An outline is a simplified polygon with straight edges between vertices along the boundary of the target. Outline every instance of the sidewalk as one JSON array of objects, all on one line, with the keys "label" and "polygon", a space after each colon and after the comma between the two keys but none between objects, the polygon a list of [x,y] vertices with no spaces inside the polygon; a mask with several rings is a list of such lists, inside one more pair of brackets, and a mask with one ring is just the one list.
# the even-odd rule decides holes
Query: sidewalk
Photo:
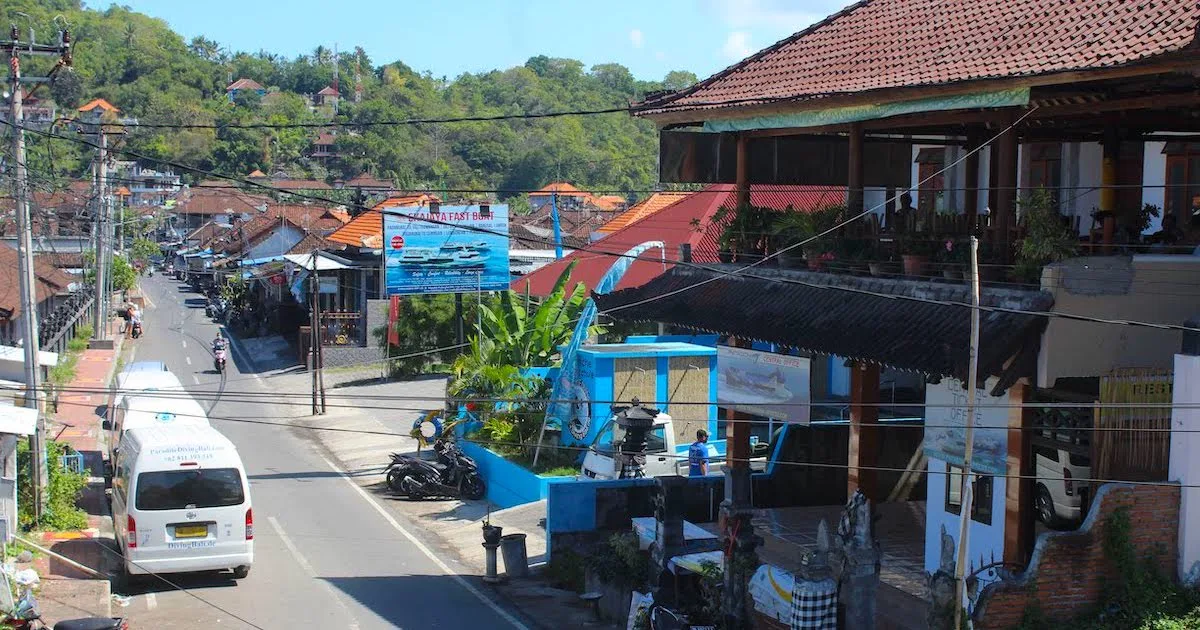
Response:
[{"label": "sidewalk", "polygon": [[[393,452],[413,454],[418,444],[408,434],[421,409],[439,409],[444,403],[446,378],[426,378],[413,381],[378,383],[378,367],[357,372],[326,372],[328,407],[327,414],[292,420],[295,425],[311,427],[337,427],[337,431],[311,431],[312,437],[324,447],[355,482],[391,511],[399,514],[437,539],[436,546],[450,553],[460,566],[455,570],[462,575],[483,576],[485,569],[482,542],[482,523],[489,515],[489,506],[481,501],[436,500],[408,501],[395,496],[386,488],[381,471]],[[545,501],[490,512],[490,523],[504,528],[504,534],[524,533],[532,576],[490,587],[541,628],[587,627],[596,628],[618,627],[594,621],[590,609],[574,592],[549,587],[536,576],[545,558],[546,537],[544,529]],[[403,396],[402,409],[389,408],[375,396]],[[363,400],[364,409],[355,405],[354,400]]]},{"label": "sidewalk", "polygon": [[[55,413],[47,417],[48,438],[67,444],[82,455],[89,482],[77,504],[87,513],[88,527],[79,531],[42,533],[40,544],[83,565],[111,574],[110,567],[115,566],[112,522],[104,486],[103,454],[106,446],[101,423],[108,405],[108,394],[94,391],[108,387],[112,380],[125,339],[119,328],[119,322],[114,320],[110,325],[110,336],[114,341],[114,349],[87,348],[79,357],[74,378],[65,391],[59,394]],[[42,556],[33,563],[42,580],[41,592],[38,597],[43,616],[48,621],[91,615],[106,616],[111,615],[111,590],[109,581],[98,579],[63,562]]]}]

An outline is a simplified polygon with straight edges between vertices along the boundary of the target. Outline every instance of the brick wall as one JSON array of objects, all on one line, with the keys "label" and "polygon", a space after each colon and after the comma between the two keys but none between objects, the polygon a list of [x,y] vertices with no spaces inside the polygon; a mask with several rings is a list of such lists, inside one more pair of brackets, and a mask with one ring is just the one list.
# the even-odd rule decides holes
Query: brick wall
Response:
[{"label": "brick wall", "polygon": [[976,608],[975,627],[979,630],[1002,630],[1018,626],[1027,607],[1037,604],[1049,620],[1066,621],[1095,608],[1100,603],[1105,582],[1116,577],[1114,567],[1105,557],[1103,546],[1105,522],[1118,507],[1127,507],[1131,524],[1131,541],[1138,557],[1153,558],[1164,575],[1175,576],[1180,497],[1178,486],[1138,486],[1123,484],[1106,484],[1100,488],[1088,518],[1078,531],[1046,533],[1039,537],[1028,569],[1016,578],[991,584],[984,588]]}]

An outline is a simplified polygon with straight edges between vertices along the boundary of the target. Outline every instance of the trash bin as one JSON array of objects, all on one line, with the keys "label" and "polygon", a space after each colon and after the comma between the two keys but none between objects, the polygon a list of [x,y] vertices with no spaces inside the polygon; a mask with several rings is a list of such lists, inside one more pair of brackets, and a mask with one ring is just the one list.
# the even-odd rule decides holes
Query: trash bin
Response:
[{"label": "trash bin", "polygon": [[522,533],[503,535],[500,540],[501,550],[507,576],[511,578],[525,577],[528,573],[528,565],[526,549],[526,535]]}]

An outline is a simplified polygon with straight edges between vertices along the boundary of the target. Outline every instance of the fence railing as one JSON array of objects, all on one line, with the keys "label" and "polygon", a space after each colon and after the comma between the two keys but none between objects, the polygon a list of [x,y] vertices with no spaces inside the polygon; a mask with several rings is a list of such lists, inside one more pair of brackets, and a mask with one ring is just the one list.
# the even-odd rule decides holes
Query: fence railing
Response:
[{"label": "fence railing", "polygon": [[361,333],[364,323],[364,314],[357,312],[323,312],[320,316],[322,344],[328,346],[359,346],[363,341]]}]

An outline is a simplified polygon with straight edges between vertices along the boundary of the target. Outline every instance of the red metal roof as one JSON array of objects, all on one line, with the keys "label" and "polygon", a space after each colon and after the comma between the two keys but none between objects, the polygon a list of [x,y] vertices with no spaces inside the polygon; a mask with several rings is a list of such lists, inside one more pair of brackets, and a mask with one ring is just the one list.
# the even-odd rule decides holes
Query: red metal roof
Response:
[{"label": "red metal roof", "polygon": [[226,88],[226,92],[245,89],[250,90],[264,90],[263,86],[252,79],[244,78],[240,78],[232,83]]},{"label": "red metal roof", "polygon": [[667,103],[686,109],[712,109],[722,102],[739,101],[725,106],[744,106],[760,100],[799,99],[891,88],[945,84],[981,79],[996,79],[1111,68],[1181,51],[1194,43],[1200,18],[1200,3],[1190,0],[871,0],[859,2],[677,94],[643,102],[648,111]]},{"label": "red metal roof", "polygon": [[[591,289],[618,258],[630,249],[646,241],[662,241],[666,247],[666,265],[659,262],[660,253],[652,249],[631,265],[616,289],[640,286],[662,273],[679,259],[679,245],[691,244],[693,261],[699,263],[718,263],[718,239],[724,225],[713,223],[713,217],[721,207],[733,208],[736,203],[736,188],[732,185],[720,184],[710,186],[655,213],[620,229],[601,240],[512,282],[511,288],[525,292],[527,284],[531,294],[541,296],[548,294],[561,271],[572,261],[578,261],[572,274],[571,283],[582,282]],[[845,202],[845,189],[825,186],[751,186],[751,202],[754,206],[784,210],[790,207],[796,210],[811,210]]]}]

